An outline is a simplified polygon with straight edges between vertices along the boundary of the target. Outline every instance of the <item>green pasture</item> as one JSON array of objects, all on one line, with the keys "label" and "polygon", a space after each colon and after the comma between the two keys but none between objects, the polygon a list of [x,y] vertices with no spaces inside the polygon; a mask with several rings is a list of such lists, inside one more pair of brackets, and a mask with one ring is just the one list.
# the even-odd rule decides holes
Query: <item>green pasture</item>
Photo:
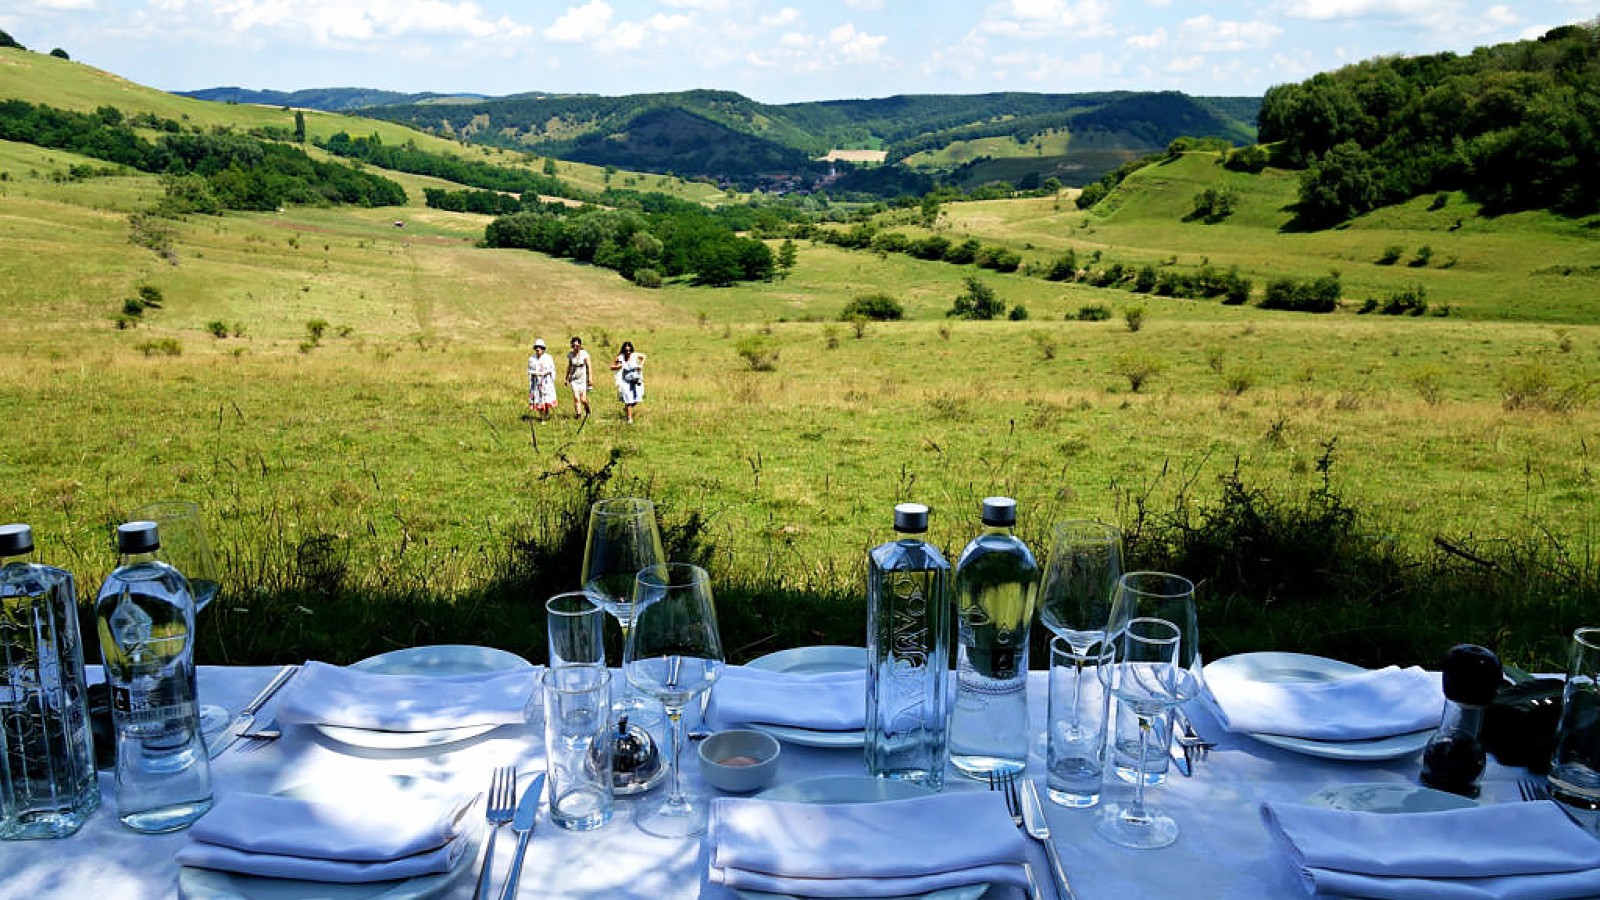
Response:
[{"label": "green pasture", "polygon": [[905,162],[909,166],[944,169],[963,164],[982,157],[994,159],[1005,158],[1043,156],[1059,156],[1066,152],[1070,139],[1069,132],[1052,130],[1034,136],[1025,141],[1018,141],[1015,137],[1007,135],[952,142],[936,150],[920,152],[907,158]]}]

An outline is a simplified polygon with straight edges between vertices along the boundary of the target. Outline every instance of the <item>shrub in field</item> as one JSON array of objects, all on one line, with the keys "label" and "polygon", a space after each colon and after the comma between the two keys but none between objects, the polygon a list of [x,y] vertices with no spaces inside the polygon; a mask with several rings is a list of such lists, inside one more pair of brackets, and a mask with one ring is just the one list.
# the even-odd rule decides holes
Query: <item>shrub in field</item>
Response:
[{"label": "shrub in field", "polygon": [[910,255],[920,259],[929,260],[938,260],[943,259],[950,248],[951,243],[948,238],[938,235],[932,235],[912,242],[908,249]]},{"label": "shrub in field", "polygon": [[1223,386],[1226,393],[1236,396],[1241,395],[1255,385],[1256,381],[1255,371],[1247,366],[1243,365],[1228,367],[1222,372]]},{"label": "shrub in field", "polygon": [[159,288],[149,285],[143,285],[138,290],[139,300],[146,308],[161,308],[164,304],[164,295]]},{"label": "shrub in field", "polygon": [[1074,318],[1079,321],[1087,321],[1094,322],[1110,320],[1112,314],[1111,310],[1104,304],[1087,304],[1080,307],[1070,318]]},{"label": "shrub in field", "polygon": [[1429,305],[1426,300],[1426,289],[1422,285],[1412,284],[1387,296],[1378,310],[1383,315],[1402,315],[1421,316],[1428,310]]},{"label": "shrub in field", "polygon": [[1056,356],[1057,344],[1053,336],[1048,332],[1041,330],[1030,331],[1029,336],[1044,360],[1053,360]]},{"label": "shrub in field", "polygon": [[1139,393],[1149,379],[1160,373],[1163,368],[1160,362],[1147,354],[1129,351],[1115,358],[1112,363],[1112,372],[1128,381],[1130,390],[1135,393]]},{"label": "shrub in field", "polygon": [[861,315],[854,315],[847,320],[852,328],[854,337],[859,340],[865,337],[870,320],[866,317]]},{"label": "shrub in field", "polygon": [[1044,276],[1048,281],[1074,281],[1077,276],[1077,260],[1075,251],[1069,248],[1062,256],[1058,257],[1049,264]]},{"label": "shrub in field", "polygon": [[1146,264],[1140,268],[1135,277],[1132,291],[1139,293],[1150,293],[1155,287],[1158,280],[1157,274],[1153,266]]},{"label": "shrub in field", "polygon": [[969,238],[960,243],[951,245],[946,251],[943,257],[944,261],[954,264],[969,264],[975,261],[981,246],[979,241],[974,238]]},{"label": "shrub in field", "polygon": [[229,332],[227,324],[220,320],[214,320],[208,323],[207,328],[214,338],[223,339],[228,337]]},{"label": "shrub in field", "polygon": [[313,346],[319,344],[322,338],[329,327],[329,323],[325,319],[318,318],[307,321],[306,326],[309,340]]},{"label": "shrub in field", "polygon": [[1258,173],[1266,167],[1270,158],[1268,151],[1259,144],[1251,144],[1228,151],[1224,157],[1223,162],[1224,167],[1231,170],[1252,173]]},{"label": "shrub in field", "polygon": [[1023,321],[1028,319],[1029,315],[1028,311],[1024,305],[1018,304],[1010,310],[1007,317],[1011,321]]},{"label": "shrub in field", "polygon": [[1436,368],[1429,367],[1414,374],[1410,380],[1413,387],[1417,392],[1420,398],[1429,406],[1435,406],[1442,402],[1444,377],[1442,372]]},{"label": "shrub in field", "polygon": [[181,355],[182,350],[180,342],[173,338],[162,338],[139,342],[134,348],[138,350],[146,357],[161,356],[175,357]]},{"label": "shrub in field", "polygon": [[996,318],[1005,311],[1005,304],[995,294],[993,289],[974,276],[969,276],[965,279],[966,291],[956,298],[945,316],[975,320],[990,320]]},{"label": "shrub in field", "polygon": [[1431,246],[1426,244],[1419,247],[1414,258],[1408,264],[1410,267],[1419,268],[1428,266],[1432,258],[1433,252]]},{"label": "shrub in field", "polygon": [[1141,330],[1144,324],[1145,318],[1145,309],[1141,306],[1131,306],[1124,309],[1123,316],[1127,329],[1131,332],[1137,332]]},{"label": "shrub in field", "polygon": [[122,313],[125,316],[131,316],[133,317],[142,316],[145,306],[143,302],[137,298],[125,298],[123,302]]},{"label": "shrub in field", "polygon": [[633,280],[635,284],[647,288],[661,288],[663,280],[660,272],[652,268],[641,268],[633,270]]},{"label": "shrub in field", "polygon": [[1515,367],[1503,374],[1500,380],[1503,408],[1507,411],[1537,411],[1557,413],[1566,413],[1586,403],[1592,387],[1592,382],[1574,382],[1559,386],[1554,375],[1544,363],[1536,361]]},{"label": "shrub in field", "polygon": [[1337,272],[1329,275],[1303,282],[1290,278],[1278,278],[1268,283],[1265,295],[1259,305],[1262,309],[1272,309],[1320,313],[1333,312],[1336,308],[1343,289]]},{"label": "shrub in field", "polygon": [[1012,272],[1017,270],[1021,264],[1022,260],[1021,254],[1011,249],[994,245],[983,245],[976,254],[974,260],[980,268],[986,268],[1002,272]]},{"label": "shrub in field", "polygon": [[1389,245],[1384,250],[1376,262],[1376,264],[1386,266],[1391,266],[1398,262],[1404,252],[1404,248],[1400,245]]},{"label": "shrub in field", "polygon": [[903,305],[886,293],[878,292],[858,295],[848,302],[840,314],[839,321],[848,321],[857,316],[876,321],[900,321],[904,315]]},{"label": "shrub in field", "polygon": [[774,341],[768,335],[749,335],[740,340],[736,346],[736,352],[748,365],[752,371],[773,371],[776,367],[780,352]]}]

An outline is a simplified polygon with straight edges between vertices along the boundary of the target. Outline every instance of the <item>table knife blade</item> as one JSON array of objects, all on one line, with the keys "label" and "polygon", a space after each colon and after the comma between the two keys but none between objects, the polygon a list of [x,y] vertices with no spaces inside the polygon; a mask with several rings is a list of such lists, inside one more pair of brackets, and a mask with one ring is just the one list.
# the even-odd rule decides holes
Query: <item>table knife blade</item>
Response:
[{"label": "table knife blade", "polygon": [[255,714],[291,679],[300,671],[300,665],[290,664],[281,667],[271,680],[244,706],[239,715],[234,718],[225,731],[212,742],[208,749],[208,758],[215,759],[240,739],[253,726]]},{"label": "table knife blade", "polygon": [[540,773],[534,779],[532,783],[522,796],[515,811],[512,824],[513,829],[518,835],[518,841],[513,860],[512,867],[500,896],[501,900],[512,900],[516,895],[524,856],[535,825],[546,778],[545,773]]}]

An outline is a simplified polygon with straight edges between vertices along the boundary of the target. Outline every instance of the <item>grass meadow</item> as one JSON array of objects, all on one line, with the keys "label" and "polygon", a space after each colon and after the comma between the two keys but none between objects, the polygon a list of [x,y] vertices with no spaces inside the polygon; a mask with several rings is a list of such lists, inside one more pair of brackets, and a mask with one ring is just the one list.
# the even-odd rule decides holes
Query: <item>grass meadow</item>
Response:
[{"label": "grass meadow", "polygon": [[[637,288],[608,271],[523,252],[476,248],[487,219],[421,207],[423,179],[397,175],[414,197],[405,210],[296,209],[172,222],[173,261],[130,243],[128,215],[159,195],[154,177],[124,174],[68,182],[51,176],[87,159],[0,142],[0,414],[11,423],[0,456],[0,517],[33,523],[45,558],[74,570],[87,597],[114,563],[108,536],[125,511],[159,497],[200,500],[228,569],[203,661],[254,661],[294,655],[353,658],[423,640],[478,640],[537,655],[535,599],[571,585],[521,564],[539,541],[567,551],[544,561],[570,571],[572,517],[586,493],[644,492],[657,500],[679,547],[701,554],[730,589],[722,613],[741,630],[735,650],[747,655],[799,640],[860,640],[862,553],[887,537],[891,505],[914,498],[935,507],[931,537],[953,556],[975,530],[978,500],[1002,492],[1021,501],[1022,533],[1041,553],[1051,521],[1090,516],[1134,526],[1214,507],[1235,479],[1278,499],[1314,497],[1329,485],[1360,515],[1361,552],[1377,560],[1438,558],[1440,544],[1486,559],[1501,582],[1494,606],[1392,606],[1379,588],[1323,622],[1315,596],[1229,594],[1220,650],[1329,649],[1328,632],[1364,632],[1347,659],[1424,662],[1456,640],[1506,644],[1511,659],[1548,664],[1594,591],[1597,337],[1594,224],[1532,214],[1485,219],[1464,198],[1424,199],[1325,234],[1283,232],[1293,179],[1272,171],[1248,184],[1234,218],[1215,226],[1181,221],[1195,190],[1237,177],[1198,154],[1135,176],[1104,214],[1051,198],[947,205],[939,229],[1015,247],[1042,264],[1066,249],[1131,264],[1237,266],[1256,282],[1340,271],[1348,301],[1421,283],[1448,317],[1279,313],[982,272],[1005,302],[1027,307],[1027,321],[964,322],[943,317],[973,268],[804,244],[788,278],[732,288]],[[631,428],[603,378],[589,420],[572,420],[569,395],[552,423],[527,421],[524,363],[535,336],[559,348],[579,334],[602,366],[625,338],[647,355],[647,400]],[[905,303],[908,321],[856,326],[833,320],[855,294],[883,290]],[[115,319],[142,285],[158,288],[164,302],[121,329]],[[195,120],[273,115],[171,98]],[[1371,638],[1388,616],[1421,636],[1406,644]],[[1558,603],[1532,611],[1553,572],[1566,580]],[[7,89],[20,65],[68,64],[2,53]],[[1233,567],[1280,563],[1241,545]],[[1526,570],[1493,552],[1539,547]],[[772,354],[771,371],[754,371],[740,349]],[[1112,311],[1105,322],[1071,318],[1092,303]],[[1393,244],[1407,248],[1394,266],[1374,262]],[[353,612],[331,598],[369,597]],[[1429,265],[1406,264],[1427,243]]]}]

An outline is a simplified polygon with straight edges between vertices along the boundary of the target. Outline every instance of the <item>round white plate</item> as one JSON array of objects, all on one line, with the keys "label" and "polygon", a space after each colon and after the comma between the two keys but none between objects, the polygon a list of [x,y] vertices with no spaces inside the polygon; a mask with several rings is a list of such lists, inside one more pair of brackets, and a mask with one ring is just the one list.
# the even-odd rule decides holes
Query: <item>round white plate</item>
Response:
[{"label": "round white plate", "polygon": [[[757,794],[756,798],[774,801],[823,804],[836,803],[871,803],[915,798],[933,793],[931,789],[913,783],[859,776],[837,776],[798,781],[772,787]],[[900,898],[883,898],[883,900],[976,900],[988,890],[989,885],[970,885]],[[735,894],[746,900],[798,900],[792,896],[735,889]],[[862,648],[801,648],[806,649],[835,649],[858,650]]]},{"label": "round white plate", "polygon": [[[807,674],[864,670],[868,661],[866,648],[831,645],[790,648],[765,655],[749,662],[749,667],[768,671]],[[826,748],[858,748],[865,745],[865,733],[859,730],[834,732],[771,724],[750,723],[749,727],[769,734],[783,741],[799,745]]]},{"label": "round white plate", "polygon": [[[1368,671],[1348,662],[1299,653],[1267,651],[1228,656],[1206,665],[1207,673],[1225,673],[1233,678],[1269,683],[1310,682],[1330,682]],[[1318,757],[1349,761],[1380,761],[1407,756],[1424,749],[1435,730],[1425,730],[1379,738],[1343,741],[1327,741],[1252,732],[1249,736],[1268,745]]]},{"label": "round white plate", "polygon": [[[519,656],[496,648],[467,645],[436,645],[396,650],[353,663],[351,668],[379,674],[423,675],[449,676],[504,671],[523,667],[532,668],[531,664]],[[327,737],[348,745],[374,750],[410,750],[430,748],[472,739],[488,733],[499,726],[486,724],[419,732],[378,731],[331,725],[314,725],[316,729]]]},{"label": "round white plate", "polygon": [[[356,884],[321,882],[274,878],[200,868],[180,867],[179,878],[180,897],[184,900],[366,900],[422,900],[444,894],[465,871],[474,870],[484,832],[482,804],[474,804],[465,815],[466,829],[460,839],[468,842],[454,868],[447,872],[404,879]],[[285,794],[304,794],[307,799],[330,799],[331,785],[286,790]],[[344,793],[354,801],[371,786],[362,782],[343,785]],[[338,789],[333,789],[334,797],[342,792]]]},{"label": "round white plate", "polygon": [[1479,803],[1469,798],[1418,785],[1398,783],[1345,784],[1313,793],[1306,802],[1311,806],[1342,810],[1381,813],[1433,812],[1475,807]]}]

